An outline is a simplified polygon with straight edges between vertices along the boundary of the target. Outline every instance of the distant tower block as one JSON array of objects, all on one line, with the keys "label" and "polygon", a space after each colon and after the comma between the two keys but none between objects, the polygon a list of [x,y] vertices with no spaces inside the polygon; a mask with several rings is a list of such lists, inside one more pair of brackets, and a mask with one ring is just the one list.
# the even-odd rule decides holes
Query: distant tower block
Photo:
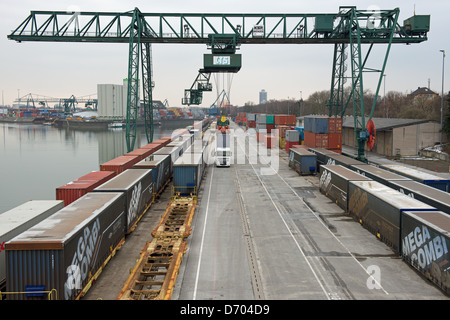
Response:
[{"label": "distant tower block", "polygon": [[267,92],[263,89],[262,89],[259,94],[259,104],[263,104],[267,102]]}]

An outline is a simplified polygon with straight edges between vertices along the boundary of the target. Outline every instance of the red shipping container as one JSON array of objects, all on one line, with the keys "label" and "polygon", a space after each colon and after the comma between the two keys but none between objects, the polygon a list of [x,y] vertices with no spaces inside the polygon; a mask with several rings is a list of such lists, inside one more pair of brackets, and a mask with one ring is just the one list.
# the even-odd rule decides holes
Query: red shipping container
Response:
[{"label": "red shipping container", "polygon": [[264,145],[268,148],[275,148],[276,146],[276,141],[274,136],[270,134],[264,134],[263,137],[263,141]]},{"label": "red shipping container", "polygon": [[328,134],[316,134],[316,147],[327,148],[328,148],[329,142],[328,138]]},{"label": "red shipping container", "polygon": [[95,188],[91,188],[93,183],[88,182],[80,183],[75,183],[73,182],[57,188],[56,191],[56,200],[62,200],[64,201],[64,205],[66,206],[84,195],[89,192],[89,188],[93,190]]},{"label": "red shipping container", "polygon": [[342,133],[331,133],[329,134],[328,143],[328,148],[333,149],[341,149],[342,147]]},{"label": "red shipping container", "polygon": [[76,181],[98,181],[98,185],[102,184],[105,182],[109,180],[116,175],[116,173],[112,171],[93,171],[77,179]]},{"label": "red shipping container", "polygon": [[89,192],[91,192],[97,187],[114,177],[116,173],[111,171],[96,171],[85,175],[67,184],[56,189],[56,200],[63,200],[65,206],[66,206],[79,198]]},{"label": "red shipping container", "polygon": [[304,131],[304,143],[306,146],[314,148],[314,147],[327,148],[328,148],[329,139],[328,138],[328,134],[318,134],[306,131]]},{"label": "red shipping container", "polygon": [[274,115],[274,123],[277,125],[286,125],[295,126],[296,122],[296,116],[294,115]]},{"label": "red shipping container", "polygon": [[295,145],[299,145],[299,142],[292,142],[286,141],[285,144],[285,148],[286,152],[290,153],[289,152],[289,149],[293,147]]},{"label": "red shipping container", "polygon": [[164,146],[161,143],[157,143],[153,142],[151,143],[150,143],[141,147],[142,148],[149,149],[153,149],[153,152],[158,150]]},{"label": "red shipping container", "polygon": [[103,171],[113,171],[117,173],[115,174],[119,174],[124,171],[128,169],[132,168],[133,165],[140,161],[138,156],[120,156],[118,157],[100,165],[100,170]]},{"label": "red shipping container", "polygon": [[342,118],[338,117],[331,117],[329,118],[328,133],[338,133],[342,132]]},{"label": "red shipping container", "polygon": [[273,129],[274,130],[275,128],[275,124],[266,124],[266,127],[267,133],[271,133]]},{"label": "red shipping container", "polygon": [[134,150],[125,154],[125,156],[138,156],[139,158],[139,160],[143,160],[149,156],[154,152],[157,150],[155,149],[144,148],[140,148],[135,150]]},{"label": "red shipping container", "polygon": [[250,128],[256,128],[256,121],[247,121],[247,126]]}]

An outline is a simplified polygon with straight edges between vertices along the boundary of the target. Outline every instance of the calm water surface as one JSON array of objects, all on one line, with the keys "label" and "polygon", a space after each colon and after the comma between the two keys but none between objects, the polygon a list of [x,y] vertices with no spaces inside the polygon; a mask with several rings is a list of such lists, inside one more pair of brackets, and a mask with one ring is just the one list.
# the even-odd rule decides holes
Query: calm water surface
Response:
[{"label": "calm water surface", "polygon": [[[99,171],[99,165],[127,152],[126,147],[125,129],[108,129],[97,131],[76,130],[42,125],[0,123],[0,213],[7,211],[29,200],[56,200],[56,188],[82,176],[92,171]],[[138,128],[138,133],[135,145],[135,149],[148,143],[143,128]],[[153,140],[171,134],[174,128],[169,129],[165,128],[155,127]]]}]

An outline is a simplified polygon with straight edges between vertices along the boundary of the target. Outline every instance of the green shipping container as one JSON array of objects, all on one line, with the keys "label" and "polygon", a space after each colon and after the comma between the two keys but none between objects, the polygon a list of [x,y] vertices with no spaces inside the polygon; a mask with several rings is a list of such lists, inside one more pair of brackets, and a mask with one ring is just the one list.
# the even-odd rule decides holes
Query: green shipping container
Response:
[{"label": "green shipping container", "polygon": [[274,115],[266,115],[266,124],[274,124]]}]

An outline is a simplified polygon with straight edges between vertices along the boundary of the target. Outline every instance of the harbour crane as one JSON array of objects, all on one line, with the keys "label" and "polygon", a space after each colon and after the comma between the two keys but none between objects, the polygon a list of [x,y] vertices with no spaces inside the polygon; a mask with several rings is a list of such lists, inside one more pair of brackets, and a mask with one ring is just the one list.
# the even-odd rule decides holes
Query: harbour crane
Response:
[{"label": "harbour crane", "polygon": [[[152,90],[154,86],[152,70],[151,43],[206,44],[213,54],[204,55],[204,68],[200,70],[202,81],[201,86],[193,87],[186,92],[185,102],[196,102],[201,101],[202,92],[209,90],[209,78],[210,72],[222,72],[227,69],[231,72],[237,72],[241,66],[240,56],[234,52],[242,44],[334,44],[334,54],[330,97],[328,105],[330,115],[342,116],[351,99],[355,123],[355,136],[358,147],[358,159],[365,160],[364,147],[369,138],[365,120],[366,110],[363,97],[364,84],[364,73],[368,71],[380,73],[373,104],[369,114],[371,120],[392,43],[393,44],[413,44],[426,41],[430,19],[430,15],[415,15],[399,23],[400,9],[359,10],[354,6],[344,6],[334,13],[306,14],[302,13],[276,14],[252,13],[248,14],[236,13],[229,14],[179,13],[143,13],[137,8],[127,12],[97,12],[31,11],[30,15],[9,35],[8,39],[19,41],[49,41],[115,43],[125,43],[129,44],[127,103],[127,147],[130,152],[134,147],[139,100],[139,88],[142,83],[147,140],[152,141],[153,136],[152,111]],[[386,49],[381,68],[366,67],[373,45],[384,44]],[[343,85],[348,78],[351,82],[351,92],[349,101],[343,101]],[[350,64],[350,76],[346,75],[347,58]],[[364,44],[370,46],[365,53],[362,48]]]}]

